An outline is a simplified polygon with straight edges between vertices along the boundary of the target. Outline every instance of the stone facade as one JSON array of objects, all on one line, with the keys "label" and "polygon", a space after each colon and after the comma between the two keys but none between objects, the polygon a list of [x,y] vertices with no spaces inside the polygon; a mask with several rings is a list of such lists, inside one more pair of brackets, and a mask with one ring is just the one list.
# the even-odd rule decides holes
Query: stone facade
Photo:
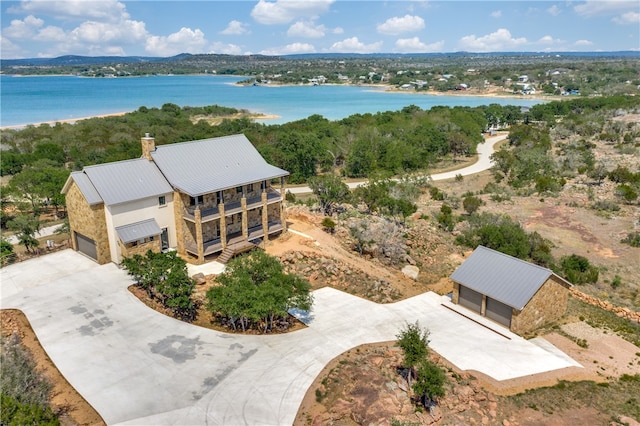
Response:
[{"label": "stone facade", "polygon": [[144,243],[140,244],[133,245],[132,243],[127,244],[123,244],[120,240],[118,241],[120,248],[121,253],[123,257],[130,257],[136,254],[144,255],[150,250],[157,253],[161,252],[161,241],[159,236],[153,238],[153,240],[147,239]]},{"label": "stone facade", "polygon": [[[552,275],[540,288],[529,301],[522,310],[512,309],[512,313],[510,330],[515,333],[520,334],[525,334],[542,326],[557,320],[566,313],[569,291],[566,285],[562,283],[556,276]],[[459,299],[460,287],[459,283],[453,282],[452,303],[459,304]],[[481,314],[485,315],[487,295],[483,295]]]},{"label": "stone facade", "polygon": [[525,306],[522,311],[513,310],[511,325],[511,331],[520,334],[524,334],[551,322],[558,320],[566,313],[569,290],[556,276],[552,275],[541,287]]},{"label": "stone facade", "polygon": [[79,233],[95,241],[97,254],[97,262],[102,265],[111,261],[104,208],[104,204],[101,203],[91,206],[86,200],[75,182],[73,182],[66,195],[66,203],[68,214],[70,227],[72,231],[71,240],[74,251],[78,249],[76,242],[76,234]]}]

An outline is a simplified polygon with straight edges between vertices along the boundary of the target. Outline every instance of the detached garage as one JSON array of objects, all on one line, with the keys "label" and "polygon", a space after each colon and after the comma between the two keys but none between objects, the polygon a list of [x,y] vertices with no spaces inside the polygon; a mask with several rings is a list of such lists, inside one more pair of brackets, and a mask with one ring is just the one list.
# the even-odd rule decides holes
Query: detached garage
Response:
[{"label": "detached garage", "polygon": [[562,317],[566,311],[568,290],[572,285],[550,270],[479,245],[474,252],[451,275],[454,285],[452,301],[507,327],[514,332],[523,334]]}]

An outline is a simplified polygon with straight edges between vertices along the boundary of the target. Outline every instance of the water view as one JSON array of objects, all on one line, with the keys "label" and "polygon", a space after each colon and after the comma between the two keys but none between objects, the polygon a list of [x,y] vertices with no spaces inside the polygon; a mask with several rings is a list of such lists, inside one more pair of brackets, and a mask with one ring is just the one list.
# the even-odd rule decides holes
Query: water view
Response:
[{"label": "water view", "polygon": [[158,76],[134,78],[81,78],[73,76],[31,77],[21,77],[2,75],[0,79],[1,97],[0,126],[13,126],[62,120],[69,120],[99,115],[133,111],[142,106],[159,107],[166,103],[174,103],[180,106],[194,106],[217,105],[246,109],[253,112],[279,116],[264,122],[271,124],[279,124],[305,118],[316,113],[332,120],[343,118],[356,113],[373,113],[381,111],[395,111],[412,104],[426,110],[437,105],[452,106],[475,106],[497,103],[503,105],[531,106],[541,101],[533,99],[499,98],[465,96],[425,95],[412,92],[385,92],[380,88],[356,86],[241,86],[234,84],[245,78],[234,76]]}]

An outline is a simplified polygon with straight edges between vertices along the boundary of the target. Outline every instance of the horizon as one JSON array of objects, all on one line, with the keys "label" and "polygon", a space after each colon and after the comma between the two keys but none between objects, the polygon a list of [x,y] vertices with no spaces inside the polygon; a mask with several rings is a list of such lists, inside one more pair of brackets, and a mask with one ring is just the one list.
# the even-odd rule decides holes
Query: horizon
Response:
[{"label": "horizon", "polygon": [[547,1],[394,1],[290,0],[226,1],[214,0],[170,1],[154,0],[122,1],[113,0],[47,1],[2,1],[2,59],[45,59],[63,56],[170,57],[180,54],[224,54],[238,56],[260,55],[267,56],[362,54],[393,55],[440,54],[466,53],[477,54],[531,53],[550,54],[563,53],[640,52],[640,14],[636,1],[616,0],[589,0],[577,2]]}]

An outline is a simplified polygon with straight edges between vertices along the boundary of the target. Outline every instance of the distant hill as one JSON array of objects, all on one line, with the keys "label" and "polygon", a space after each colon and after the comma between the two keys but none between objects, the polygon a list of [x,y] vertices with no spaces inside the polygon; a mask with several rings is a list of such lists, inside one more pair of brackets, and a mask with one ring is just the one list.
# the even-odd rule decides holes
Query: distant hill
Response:
[{"label": "distant hill", "polygon": [[92,65],[110,63],[133,63],[166,62],[176,62],[192,55],[186,54],[181,54],[170,57],[155,57],[133,56],[89,56],[67,55],[54,58],[38,58],[16,59],[4,59],[0,60],[1,66],[67,66]]},{"label": "distant hill", "polygon": [[87,56],[69,55],[52,58],[0,59],[0,63],[3,67],[30,66],[72,66],[123,63],[170,63],[209,58],[222,59],[226,58],[240,61],[245,60],[251,61],[257,59],[264,61],[275,61],[285,59],[306,59],[321,58],[338,59],[357,58],[361,59],[372,58],[440,58],[453,57],[462,58],[466,57],[473,58],[483,57],[487,58],[512,57],[591,57],[595,58],[602,57],[619,57],[640,58],[640,51],[614,51],[610,52],[493,52],[485,53],[463,52],[433,53],[374,53],[368,54],[346,53],[316,53],[275,56],[252,55],[248,56],[242,55],[235,56],[229,55],[201,54],[195,55],[184,53],[169,57],[123,56]]}]

